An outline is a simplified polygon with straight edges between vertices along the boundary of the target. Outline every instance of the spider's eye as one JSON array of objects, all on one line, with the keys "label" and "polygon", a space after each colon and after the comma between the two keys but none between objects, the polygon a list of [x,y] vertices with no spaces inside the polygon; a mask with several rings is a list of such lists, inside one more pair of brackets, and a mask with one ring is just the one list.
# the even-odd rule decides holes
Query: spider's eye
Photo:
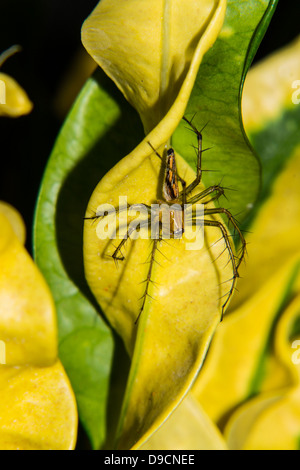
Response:
[{"label": "spider's eye", "polygon": [[174,152],[173,148],[169,148],[167,151],[167,156],[173,155],[174,153]]}]

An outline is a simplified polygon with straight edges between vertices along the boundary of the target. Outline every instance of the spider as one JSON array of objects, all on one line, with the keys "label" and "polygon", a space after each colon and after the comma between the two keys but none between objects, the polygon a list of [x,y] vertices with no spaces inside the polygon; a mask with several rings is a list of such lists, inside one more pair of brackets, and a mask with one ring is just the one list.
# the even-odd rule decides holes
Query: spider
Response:
[{"label": "spider", "polygon": [[[139,313],[135,321],[137,323],[145,307],[147,297],[150,297],[149,288],[152,278],[152,272],[155,259],[155,255],[159,243],[165,238],[181,238],[186,230],[185,209],[187,205],[193,206],[199,202],[204,206],[200,223],[205,227],[215,227],[220,233],[221,237],[224,241],[231,265],[233,274],[231,280],[231,285],[221,309],[221,321],[224,314],[225,309],[233,293],[236,280],[239,276],[238,269],[245,255],[246,243],[243,235],[234,217],[227,208],[208,207],[208,204],[218,199],[225,194],[225,188],[219,184],[213,185],[195,194],[202,179],[202,155],[204,151],[202,147],[202,134],[203,128],[200,132],[191,121],[183,117],[197,137],[197,167],[195,179],[189,184],[179,175],[177,171],[175,150],[171,147],[166,150],[165,158],[159,154],[148,140],[148,145],[161,161],[164,169],[164,175],[162,189],[162,200],[157,201],[162,209],[155,212],[151,206],[144,204],[128,205],[115,210],[118,212],[132,208],[139,210],[142,206],[146,212],[146,219],[132,226],[126,227],[123,237],[111,256],[116,263],[125,259],[122,250],[128,238],[134,238],[134,232],[144,227],[148,230],[149,224],[155,222],[156,228],[151,227],[151,236],[153,243],[147,276],[145,280],[145,288]],[[235,256],[228,229],[221,221],[204,217],[222,213],[232,225],[239,237],[241,244],[240,254]],[[109,210],[101,214],[97,213],[93,216],[85,219],[96,219],[103,218],[110,214]],[[199,223],[199,215],[192,210],[190,217],[191,223]],[[167,219],[169,236],[164,237],[164,226],[163,221]]]}]

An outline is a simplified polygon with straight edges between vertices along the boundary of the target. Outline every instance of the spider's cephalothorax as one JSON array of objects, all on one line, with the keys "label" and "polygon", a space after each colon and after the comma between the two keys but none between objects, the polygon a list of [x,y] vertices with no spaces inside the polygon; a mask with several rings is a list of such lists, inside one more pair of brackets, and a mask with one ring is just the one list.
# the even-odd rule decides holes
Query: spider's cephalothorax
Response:
[{"label": "spider's cephalothorax", "polygon": [[167,155],[165,175],[163,187],[163,194],[164,198],[167,202],[176,200],[179,196],[178,180],[177,175],[177,169],[176,164],[175,153],[173,149],[169,148],[167,151]]},{"label": "spider's cephalothorax", "polygon": [[[160,210],[153,215],[152,206],[141,204],[133,204],[136,208],[143,206],[148,214],[147,227],[156,220],[158,229],[153,237],[153,243],[148,272],[145,282],[145,289],[136,323],[144,309],[149,290],[156,251],[158,247],[158,243],[165,238],[182,238],[186,229],[184,217],[186,205],[194,206],[198,203],[204,207],[200,222],[198,214],[192,209],[191,216],[191,223],[201,223],[203,227],[215,227],[219,232],[227,250],[232,268],[232,277],[229,281],[231,285],[222,307],[222,317],[234,290],[236,280],[239,276],[238,269],[244,257],[246,249],[246,242],[238,225],[231,213],[226,208],[220,208],[210,204],[224,194],[224,188],[217,184],[204,189],[200,186],[202,175],[202,135],[190,120],[184,119],[195,133],[197,137],[197,170],[195,179],[187,185],[184,179],[180,177],[177,170],[175,153],[172,147],[166,151],[165,161],[149,141],[148,143],[152,150],[161,160],[165,168],[162,189],[162,195],[163,201],[158,200]],[[239,256],[235,256],[233,246],[230,240],[231,236],[225,224],[219,220],[214,220],[213,215],[223,214],[232,225],[239,237],[241,244]],[[122,248],[135,229],[129,226],[124,237],[114,251],[111,257],[116,261],[123,261]],[[163,221],[164,217],[168,219],[169,237],[164,237],[164,228]],[[96,219],[105,215],[96,215],[88,219]],[[197,193],[198,185],[200,189]]]}]

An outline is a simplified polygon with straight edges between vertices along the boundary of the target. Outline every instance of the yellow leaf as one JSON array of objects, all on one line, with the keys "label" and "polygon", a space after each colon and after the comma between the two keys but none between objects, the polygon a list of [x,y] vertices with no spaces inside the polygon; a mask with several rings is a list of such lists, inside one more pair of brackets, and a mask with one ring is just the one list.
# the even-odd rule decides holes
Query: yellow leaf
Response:
[{"label": "yellow leaf", "polygon": [[70,450],[74,448],[77,436],[77,412],[75,399],[68,379],[60,362],[58,361],[50,367],[40,368],[30,366],[16,367],[0,366],[0,386],[1,390],[0,411],[0,450]]},{"label": "yellow leaf", "polygon": [[134,450],[200,450],[227,450],[226,442],[218,429],[208,417],[204,411],[192,396],[188,395],[169,418],[162,425],[142,446],[138,448],[134,447]]},{"label": "yellow leaf", "polygon": [[277,360],[281,360],[291,372],[294,379],[294,385],[280,390],[262,394],[239,408],[231,417],[226,427],[225,432],[230,449],[259,450],[299,450],[300,424],[300,361],[293,358],[292,337],[294,324],[299,321],[300,301],[300,295],[298,295],[282,315],[274,333],[274,343]]},{"label": "yellow leaf", "polygon": [[[147,260],[151,252],[152,241],[140,239],[134,242],[128,241],[126,251],[126,260],[116,267],[111,256],[120,240],[115,241],[101,240],[98,236],[98,222],[85,221],[84,234],[84,248],[85,272],[90,287],[112,325],[122,337],[130,356],[133,351],[137,327],[135,321],[139,313],[144,287],[141,283],[147,278],[148,267]],[[206,230],[207,238],[204,248],[195,257],[195,252],[186,250],[185,240],[168,240],[162,243],[163,256],[157,252],[157,260],[164,268],[154,267],[163,281],[161,292],[154,288],[163,301],[173,302],[174,292],[182,288],[183,299],[188,305],[194,302],[192,295],[189,300],[184,294],[187,285],[195,284],[195,293],[199,291],[199,278],[194,278],[196,274],[206,280],[203,289],[204,299],[210,310],[215,311],[219,318],[222,302],[220,298],[228,289],[228,285],[219,287],[220,279],[227,282],[232,276],[231,266],[224,267],[228,260],[228,253],[221,257],[214,267],[210,261],[216,258],[224,248],[224,242],[220,238],[220,231],[213,228]],[[161,162],[156,155],[149,156],[141,162],[133,153],[118,164],[101,180],[90,199],[87,211],[87,217],[93,216],[101,204],[109,204],[117,208],[119,204],[119,195],[126,197],[129,204],[142,203],[148,205],[157,201],[157,195]],[[185,161],[177,154],[177,163],[179,170],[179,174],[184,174],[188,182],[194,179],[195,174]],[[184,271],[177,262],[186,264]],[[141,182],[148,181],[146,186]],[[158,304],[153,302],[157,310]],[[197,189],[199,193],[203,186]],[[215,215],[215,220],[221,220]],[[208,245],[211,251],[205,249]],[[181,294],[175,296],[176,300]]]},{"label": "yellow leaf", "polygon": [[14,117],[18,117],[22,115],[30,113],[33,107],[33,105],[25,91],[23,89],[13,78],[6,74],[0,72],[0,88],[2,92],[1,94],[0,107],[0,116]]},{"label": "yellow leaf", "polygon": [[0,275],[0,340],[4,342],[6,347],[6,364],[11,365],[31,364],[40,366],[52,364],[57,358],[57,332],[55,307],[50,291],[38,269],[20,242],[13,230],[12,226],[0,206],[0,262],[1,266]]},{"label": "yellow leaf", "polygon": [[43,278],[22,244],[25,238],[25,229],[23,221],[18,212],[8,204],[0,201],[0,266],[0,387],[1,391],[0,410],[0,450],[18,450],[71,449],[75,446],[77,434],[77,411],[75,398],[68,379],[62,366],[57,359],[57,334],[55,310],[51,294]]},{"label": "yellow leaf", "polygon": [[[168,126],[167,134],[171,136],[184,112],[202,57],[215,41],[224,21],[227,0],[145,0],[128,0],[120,5],[119,0],[102,0],[85,22],[82,29],[82,41],[86,49],[111,79],[115,82],[126,98],[138,110],[147,135],[162,120],[160,127],[164,128]],[[154,142],[151,136],[151,143],[157,148],[163,143]]]},{"label": "yellow leaf", "polygon": [[[0,116],[13,117],[18,117],[22,115],[27,114],[33,109],[33,105],[26,93],[18,83],[11,77],[5,74],[0,72]],[[16,45],[11,47],[0,55],[0,69],[5,61],[10,57],[21,50],[20,46]]]},{"label": "yellow leaf", "polygon": [[[295,266],[299,263],[299,255],[285,263],[280,271],[264,283],[260,290],[239,308],[225,318],[214,336],[209,354],[193,388],[192,393],[199,401],[213,421],[222,427],[230,412],[239,404],[249,397],[253,378],[265,350],[265,346],[272,328],[273,323],[278,313],[278,308],[285,294],[285,290]],[[283,382],[277,385],[282,386],[293,383],[293,377],[287,367],[282,372]]]}]

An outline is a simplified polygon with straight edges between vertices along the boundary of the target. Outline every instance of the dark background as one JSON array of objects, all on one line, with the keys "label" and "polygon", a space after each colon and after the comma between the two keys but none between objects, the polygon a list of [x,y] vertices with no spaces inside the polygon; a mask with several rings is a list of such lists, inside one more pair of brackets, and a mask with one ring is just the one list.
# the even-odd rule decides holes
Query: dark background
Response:
[{"label": "dark background", "polygon": [[[63,120],[62,116],[57,113],[54,103],[63,78],[71,66],[78,51],[81,47],[80,32],[82,23],[96,5],[99,0],[0,0],[0,53],[14,44],[21,44],[24,50],[7,61],[2,70],[13,77],[24,87],[34,104],[34,109],[30,115],[16,119],[0,118],[0,199],[9,202],[21,212],[27,227],[27,247],[31,252],[31,230],[35,205],[42,176],[52,147]],[[296,5],[295,0],[280,0],[270,26],[255,58],[255,62],[294,39],[300,32],[300,4]]]}]

